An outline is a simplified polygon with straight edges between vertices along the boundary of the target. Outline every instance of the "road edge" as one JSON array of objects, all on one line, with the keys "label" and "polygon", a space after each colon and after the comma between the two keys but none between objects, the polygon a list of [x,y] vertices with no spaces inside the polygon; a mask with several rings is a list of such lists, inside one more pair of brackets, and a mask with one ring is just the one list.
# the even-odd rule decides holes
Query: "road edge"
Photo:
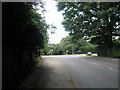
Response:
[{"label": "road edge", "polygon": [[[74,87],[75,88],[80,88],[80,85],[77,80],[73,79],[73,75],[70,71],[67,65],[63,64],[63,63],[59,58],[60,63],[64,66],[66,70],[69,74],[69,76],[71,80]],[[57,59],[58,59],[58,58],[57,57]]]}]

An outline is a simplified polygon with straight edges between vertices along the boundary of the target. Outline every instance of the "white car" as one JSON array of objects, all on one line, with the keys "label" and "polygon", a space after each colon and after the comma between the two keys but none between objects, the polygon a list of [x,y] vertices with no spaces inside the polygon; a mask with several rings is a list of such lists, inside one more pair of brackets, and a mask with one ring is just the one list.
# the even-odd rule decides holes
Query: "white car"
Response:
[{"label": "white car", "polygon": [[92,55],[92,52],[87,52],[87,55]]}]

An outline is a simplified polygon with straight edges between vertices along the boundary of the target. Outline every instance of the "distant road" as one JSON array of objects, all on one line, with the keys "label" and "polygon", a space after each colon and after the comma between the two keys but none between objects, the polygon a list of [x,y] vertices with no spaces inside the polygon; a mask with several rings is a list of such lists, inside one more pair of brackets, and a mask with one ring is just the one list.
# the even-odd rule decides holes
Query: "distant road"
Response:
[{"label": "distant road", "polygon": [[47,59],[51,58],[51,59],[53,58],[60,61],[66,68],[74,81],[76,82],[78,87],[83,88],[118,88],[118,72],[119,72],[118,69],[118,60],[111,59],[107,58],[96,57],[82,56],[66,55],[63,55],[59,56],[45,56],[42,58],[47,58]]}]

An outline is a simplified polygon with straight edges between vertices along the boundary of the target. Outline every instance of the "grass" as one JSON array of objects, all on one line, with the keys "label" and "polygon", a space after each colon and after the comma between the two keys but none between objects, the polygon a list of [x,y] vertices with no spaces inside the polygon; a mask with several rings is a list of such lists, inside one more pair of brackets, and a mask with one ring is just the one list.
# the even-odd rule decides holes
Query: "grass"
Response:
[{"label": "grass", "polygon": [[[75,55],[84,56],[88,56],[85,54],[73,54]],[[98,56],[97,53],[94,53],[90,56]]]},{"label": "grass", "polygon": [[33,64],[32,68],[34,68],[39,62],[42,58],[41,57],[40,55],[38,58],[37,56],[37,58],[33,60]]},{"label": "grass", "polygon": [[93,53],[92,56],[98,56],[97,53]]},{"label": "grass", "polygon": [[[71,55],[82,56],[88,56],[85,54],[68,54],[66,55]],[[98,56],[97,53],[92,53],[91,57],[92,56]],[[43,56],[47,56],[45,55],[40,55]]]}]

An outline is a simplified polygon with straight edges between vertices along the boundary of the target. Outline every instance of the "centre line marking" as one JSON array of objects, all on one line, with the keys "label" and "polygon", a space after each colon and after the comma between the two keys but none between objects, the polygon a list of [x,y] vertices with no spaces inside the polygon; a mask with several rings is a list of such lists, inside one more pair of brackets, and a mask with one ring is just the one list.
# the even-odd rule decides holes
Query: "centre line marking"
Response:
[{"label": "centre line marking", "polygon": [[120,71],[114,69],[110,67],[109,68],[109,69],[115,71],[120,72]]},{"label": "centre line marking", "polygon": [[90,62],[90,63],[98,65],[100,65],[100,64],[92,62]]}]

